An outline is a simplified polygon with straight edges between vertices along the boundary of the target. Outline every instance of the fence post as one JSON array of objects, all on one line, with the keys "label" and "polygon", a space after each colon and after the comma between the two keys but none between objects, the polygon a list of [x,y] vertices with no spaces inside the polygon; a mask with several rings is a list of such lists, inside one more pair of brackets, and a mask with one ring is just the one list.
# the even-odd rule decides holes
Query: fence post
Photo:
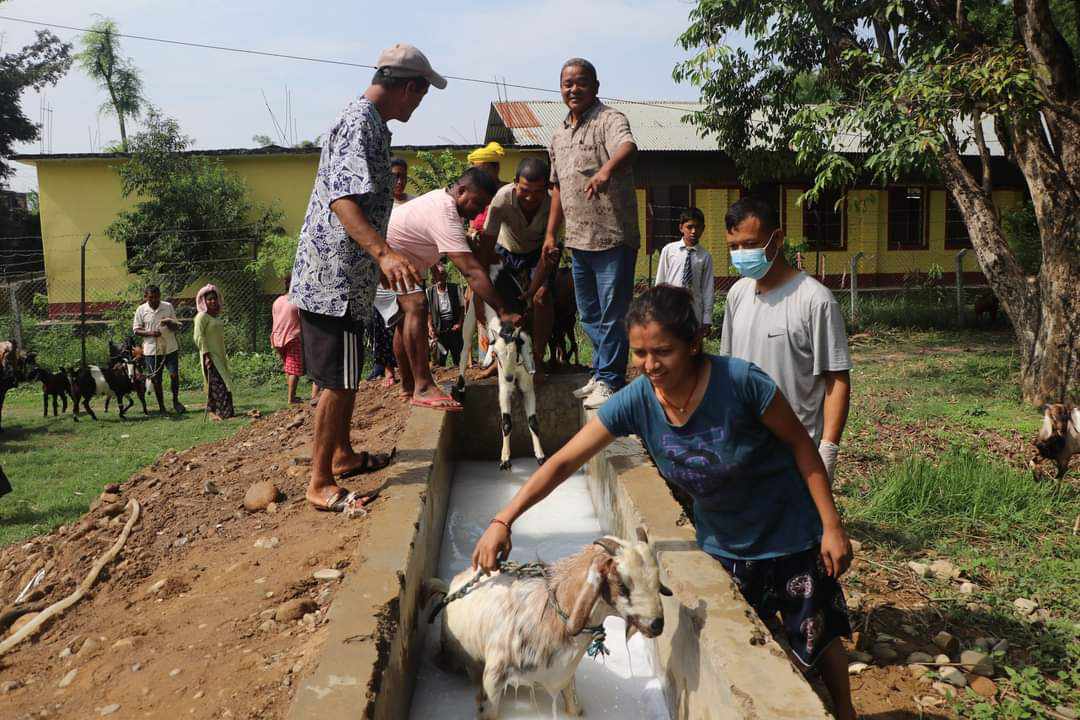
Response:
[{"label": "fence post", "polygon": [[968,249],[960,249],[955,256],[956,271],[955,272],[957,315],[958,323],[962,328],[964,324],[963,285],[963,265],[964,257]]},{"label": "fence post", "polygon": [[[253,278],[251,307],[249,336],[250,344],[250,351],[253,353],[257,351],[257,331],[259,319],[259,295],[260,285],[258,273],[252,273]],[[253,238],[251,244],[251,260],[253,265],[257,258],[257,240]]]},{"label": "fence post", "polygon": [[12,328],[15,344],[17,349],[22,350],[23,348],[21,317],[21,312],[16,285],[13,281],[9,286],[8,284],[9,298],[12,314]]},{"label": "fence post", "polygon": [[854,329],[857,325],[857,317],[856,313],[857,297],[857,268],[858,262],[864,253],[861,250],[853,255],[850,261],[850,309],[851,323]]},{"label": "fence post", "polygon": [[88,232],[81,245],[80,252],[80,329],[81,367],[86,368],[86,301],[85,296],[86,280],[85,271],[86,267],[85,258],[85,252],[86,246],[92,234]]}]

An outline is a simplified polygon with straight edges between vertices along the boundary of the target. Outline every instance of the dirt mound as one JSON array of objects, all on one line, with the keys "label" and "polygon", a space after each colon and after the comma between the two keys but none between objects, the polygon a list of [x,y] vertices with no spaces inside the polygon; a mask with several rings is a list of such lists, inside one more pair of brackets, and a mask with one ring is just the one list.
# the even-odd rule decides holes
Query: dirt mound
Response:
[{"label": "dirt mound", "polygon": [[[144,513],[117,559],[105,568],[90,594],[56,621],[0,659],[0,692],[4,718],[95,717],[105,709],[116,717],[283,718],[295,687],[324,638],[323,621],[339,581],[316,581],[312,572],[322,568],[347,569],[364,537],[365,521],[314,512],[303,501],[311,454],[312,410],[306,403],[257,420],[227,440],[181,452],[167,451],[158,460],[100,498],[80,521],[0,552],[0,598],[8,610],[19,593],[44,569],[43,579],[28,593],[20,607],[42,608],[74,591],[96,559],[114,543],[128,517],[127,499],[138,498]],[[357,399],[352,435],[356,449],[389,452],[405,424],[409,407],[397,399],[397,388],[385,389],[378,383],[365,383]],[[285,496],[265,512],[249,513],[243,509],[244,492],[256,481],[271,480]],[[288,623],[274,620],[278,606],[298,598],[308,598],[317,608]],[[353,490],[380,486],[386,471],[345,482]],[[0,634],[17,618],[0,608]],[[370,509],[379,512],[379,499]]]}]

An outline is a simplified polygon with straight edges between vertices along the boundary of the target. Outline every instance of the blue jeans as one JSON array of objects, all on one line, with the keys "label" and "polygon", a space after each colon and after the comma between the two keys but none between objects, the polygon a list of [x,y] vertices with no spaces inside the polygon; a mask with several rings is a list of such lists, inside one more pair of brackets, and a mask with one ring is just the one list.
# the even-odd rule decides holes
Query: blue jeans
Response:
[{"label": "blue jeans", "polygon": [[577,305],[583,327],[593,346],[593,376],[616,390],[624,386],[628,355],[628,340],[625,319],[633,293],[637,249],[623,246],[602,251],[585,251],[574,249],[572,253],[572,269]]}]

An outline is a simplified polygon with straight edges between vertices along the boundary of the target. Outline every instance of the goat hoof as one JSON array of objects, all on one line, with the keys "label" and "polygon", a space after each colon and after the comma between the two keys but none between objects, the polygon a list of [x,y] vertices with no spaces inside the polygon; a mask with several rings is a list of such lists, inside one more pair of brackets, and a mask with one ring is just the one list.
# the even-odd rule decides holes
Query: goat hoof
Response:
[{"label": "goat hoof", "polygon": [[538,466],[541,466],[546,462],[547,458],[545,457],[537,457],[536,459]]},{"label": "goat hoof", "polygon": [[507,471],[512,469],[511,461],[505,461],[500,463],[499,470]]}]

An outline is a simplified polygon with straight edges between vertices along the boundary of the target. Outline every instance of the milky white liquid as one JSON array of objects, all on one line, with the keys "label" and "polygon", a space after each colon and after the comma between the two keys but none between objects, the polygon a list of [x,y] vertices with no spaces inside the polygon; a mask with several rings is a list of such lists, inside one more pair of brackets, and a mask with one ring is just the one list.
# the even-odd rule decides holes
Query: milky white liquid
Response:
[{"label": "milky white liquid", "polygon": [[[669,720],[661,686],[651,665],[647,642],[639,633],[625,643],[625,622],[616,616],[606,619],[607,645],[612,654],[599,661],[584,656],[576,671],[577,693],[588,719]],[[439,576],[447,581],[469,565],[472,549],[493,516],[513,495],[537,467],[534,459],[514,459],[512,472],[499,471],[497,461],[456,463],[438,570]],[[550,562],[577,552],[603,534],[594,510],[583,473],[576,474],[514,523],[512,561],[525,562],[540,560]],[[466,675],[448,674],[434,665],[442,616],[429,626],[410,717],[414,720],[464,720],[476,717],[475,697],[480,688],[472,684]],[[501,701],[499,718],[505,720],[568,718],[560,698],[557,714],[553,714],[551,697],[543,689],[509,688]]]}]

